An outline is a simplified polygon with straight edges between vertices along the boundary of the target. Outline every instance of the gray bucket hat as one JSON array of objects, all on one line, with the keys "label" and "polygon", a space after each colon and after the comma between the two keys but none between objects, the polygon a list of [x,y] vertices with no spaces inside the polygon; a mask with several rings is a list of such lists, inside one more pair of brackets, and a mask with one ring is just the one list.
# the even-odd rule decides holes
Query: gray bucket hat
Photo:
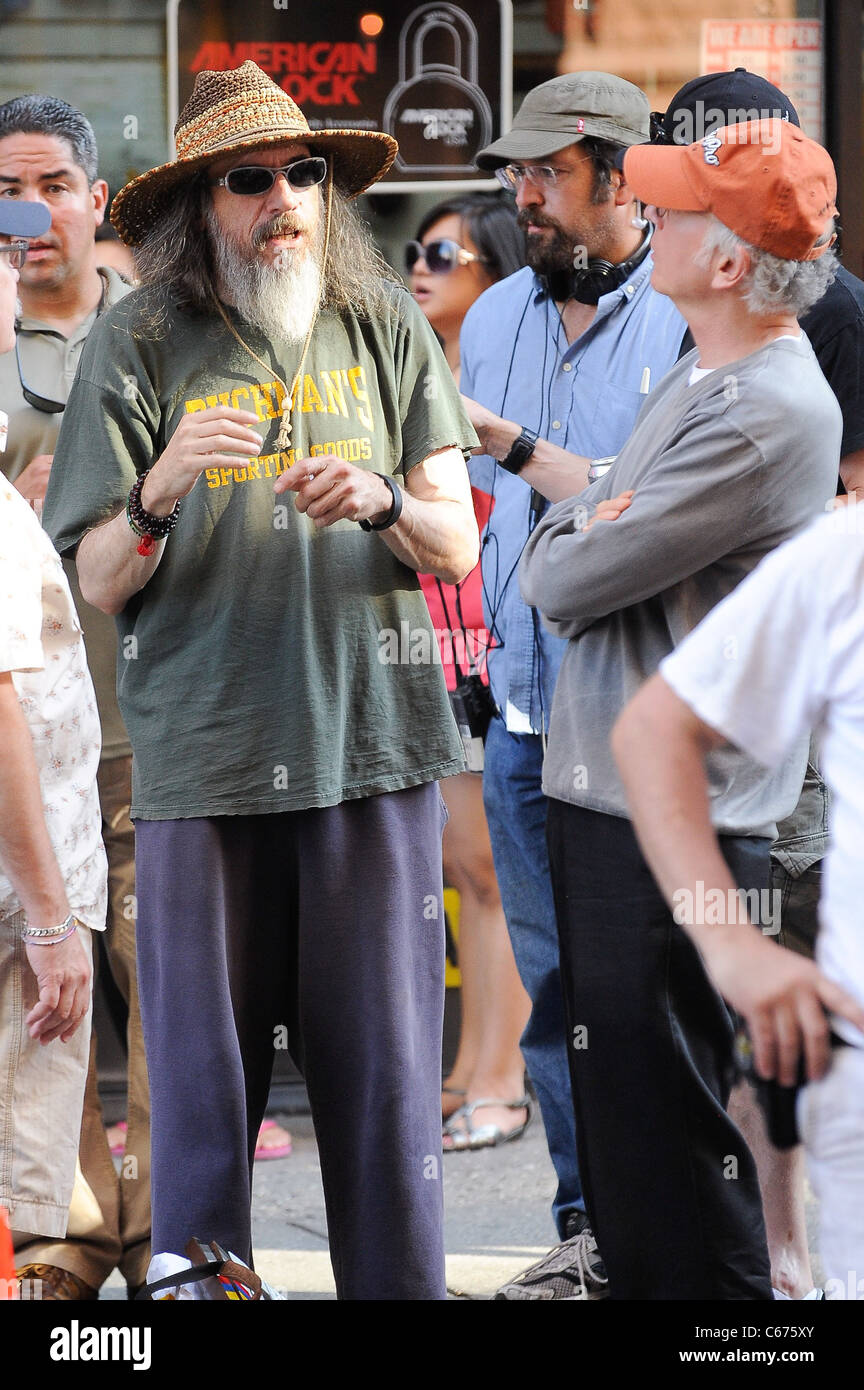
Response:
[{"label": "gray bucket hat", "polygon": [[649,101],[641,89],[623,78],[605,72],[587,71],[562,75],[537,86],[525,98],[509,132],[478,153],[475,162],[479,168],[493,170],[510,162],[543,159],[588,135],[626,145],[646,142],[649,137]]}]

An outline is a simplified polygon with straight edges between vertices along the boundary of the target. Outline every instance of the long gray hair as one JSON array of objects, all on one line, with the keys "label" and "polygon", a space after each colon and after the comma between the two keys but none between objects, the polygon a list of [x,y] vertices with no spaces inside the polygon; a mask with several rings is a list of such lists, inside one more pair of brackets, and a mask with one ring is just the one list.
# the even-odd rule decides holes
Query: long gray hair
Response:
[{"label": "long gray hair", "polygon": [[[205,171],[198,171],[179,188],[172,202],[136,248],[136,265],[141,286],[166,287],[178,306],[185,311],[211,312],[218,293],[211,238],[204,217],[205,200],[209,198]],[[401,284],[373,242],[369,230],[350,201],[333,188],[329,243],[323,278],[322,309],[348,309],[365,318],[387,307],[391,299],[388,289]],[[157,334],[164,318],[164,310],[145,307],[146,297],[142,297],[139,330]],[[320,188],[322,229],[326,204],[325,185]]]}]

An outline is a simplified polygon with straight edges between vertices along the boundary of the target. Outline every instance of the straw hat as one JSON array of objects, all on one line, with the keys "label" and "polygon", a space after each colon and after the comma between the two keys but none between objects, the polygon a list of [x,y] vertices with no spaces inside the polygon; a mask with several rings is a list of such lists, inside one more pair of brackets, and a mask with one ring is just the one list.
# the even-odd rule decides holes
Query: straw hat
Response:
[{"label": "straw hat", "polygon": [[335,186],[348,197],[356,197],[388,171],[398,151],[397,141],[382,132],[343,129],[312,131],[300,108],[251,59],[235,69],[222,72],[204,70],[197,75],[193,91],[175,126],[176,159],[146,172],[130,182],[114,197],[110,219],[126,245],[137,245],[170,201],[172,190],[199,169],[227,155],[272,144],[306,143],[312,154],[332,155]]}]

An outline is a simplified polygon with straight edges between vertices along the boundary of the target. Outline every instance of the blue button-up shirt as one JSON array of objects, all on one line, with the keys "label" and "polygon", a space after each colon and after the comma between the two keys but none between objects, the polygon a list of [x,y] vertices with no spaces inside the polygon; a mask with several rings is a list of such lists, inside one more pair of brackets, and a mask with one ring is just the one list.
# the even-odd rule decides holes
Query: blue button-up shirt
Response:
[{"label": "blue button-up shirt", "polygon": [[[652,388],[675,363],[686,325],[670,299],[650,288],[652,261],[650,254],[619,288],[601,297],[592,324],[569,345],[558,309],[531,269],[524,269],[488,289],[469,310],[461,332],[461,392],[504,418],[515,421],[563,448],[595,459],[616,454],[630,435],[645,395],[640,392],[647,366]],[[555,683],[566,643],[546,632],[536,611],[524,604],[518,586],[518,562],[530,530],[530,485],[499,467],[489,455],[477,455],[468,464],[473,484],[491,494],[495,505],[482,537],[483,602],[486,624],[496,643],[488,662],[493,694],[502,712],[514,706],[537,732],[548,726]]]}]

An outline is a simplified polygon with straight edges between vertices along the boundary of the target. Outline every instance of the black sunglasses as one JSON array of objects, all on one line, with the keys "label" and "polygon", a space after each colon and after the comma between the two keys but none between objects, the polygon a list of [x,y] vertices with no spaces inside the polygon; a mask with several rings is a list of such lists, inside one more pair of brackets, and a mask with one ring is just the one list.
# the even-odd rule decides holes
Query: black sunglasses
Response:
[{"label": "black sunglasses", "polygon": [[670,144],[674,143],[667,134],[666,123],[665,125],[667,113],[655,112],[651,111],[649,117],[649,136],[651,143],[660,144]]},{"label": "black sunglasses", "polygon": [[429,271],[435,274],[446,274],[461,266],[475,261],[484,264],[489,264],[485,259],[464,249],[455,241],[448,239],[438,239],[424,245],[414,239],[406,243],[404,256],[406,269],[410,273],[418,261],[424,259]]},{"label": "black sunglasses", "polygon": [[19,343],[16,323],[15,353],[18,375],[22,394],[27,404],[41,412],[51,414],[62,413],[65,409],[65,403],[46,398],[31,390],[26,384],[23,378],[19,350]]},{"label": "black sunglasses", "polygon": [[327,161],[324,157],[312,156],[301,158],[281,168],[272,168],[264,166],[242,166],[234,168],[222,177],[210,181],[212,186],[225,186],[229,192],[243,196],[260,196],[272,188],[278,175],[283,174],[292,189],[299,191],[305,190],[323,182],[327,173]]}]

